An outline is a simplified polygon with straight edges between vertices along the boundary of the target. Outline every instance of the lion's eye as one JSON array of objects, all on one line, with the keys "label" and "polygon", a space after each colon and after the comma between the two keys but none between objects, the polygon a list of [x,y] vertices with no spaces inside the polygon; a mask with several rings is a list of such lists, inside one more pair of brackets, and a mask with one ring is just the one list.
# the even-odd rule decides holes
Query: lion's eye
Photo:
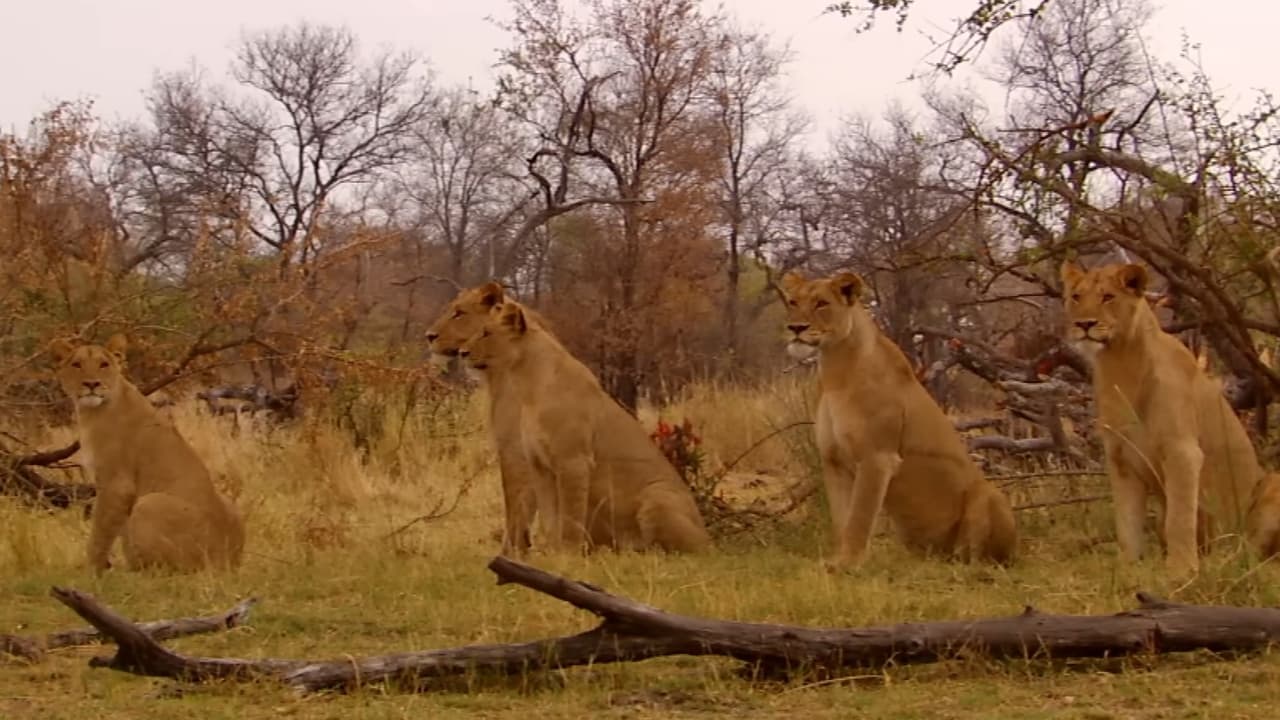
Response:
[{"label": "lion's eye", "polygon": [[820,299],[815,302],[815,309],[820,309],[825,307],[829,305],[828,301]]},{"label": "lion's eye", "polygon": [[481,338],[488,337],[490,333],[488,329],[484,329],[481,334],[480,336]]},{"label": "lion's eye", "polygon": [[71,364],[73,368],[77,368],[78,369],[82,367],[82,365],[80,361],[76,361]]},{"label": "lion's eye", "polygon": [[797,303],[796,301],[792,299],[788,299],[786,304],[790,307],[797,307]]},{"label": "lion's eye", "polygon": [[1102,297],[1102,303],[1108,303],[1114,300],[1114,295],[1110,293],[1105,293]]},{"label": "lion's eye", "polygon": [[462,317],[465,313],[460,309],[456,309],[452,316],[452,319],[457,319]]},{"label": "lion's eye", "polygon": [[1070,298],[1072,302],[1079,302],[1080,300],[1080,295],[1077,293],[1073,294],[1072,294]]},{"label": "lion's eye", "polygon": [[109,367],[109,363],[105,361],[101,361],[99,365],[100,369],[106,369]]}]

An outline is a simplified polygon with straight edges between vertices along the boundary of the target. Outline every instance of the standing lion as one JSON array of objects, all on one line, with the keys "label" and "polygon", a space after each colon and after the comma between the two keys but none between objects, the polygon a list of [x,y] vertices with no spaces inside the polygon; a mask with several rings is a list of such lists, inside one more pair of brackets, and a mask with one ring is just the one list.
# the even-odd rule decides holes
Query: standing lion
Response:
[{"label": "standing lion", "polygon": [[111,549],[117,537],[122,537],[124,554],[130,569],[155,568],[186,572],[209,566],[224,568],[239,566],[244,542],[243,520],[232,502],[215,490],[206,466],[173,426],[159,417],[154,407],[123,374],[125,339],[116,334],[103,346],[55,341],[51,347],[61,387],[74,404],[82,453],[96,488],[88,550],[88,565],[97,573],[109,568]]},{"label": "standing lion", "polygon": [[904,544],[919,551],[1006,563],[1013,559],[1016,543],[1016,526],[1010,503],[1003,493],[983,477],[953,425],[917,379],[901,350],[881,332],[859,300],[864,286],[860,277],[847,271],[831,278],[808,280],[789,272],[780,282],[786,299],[788,352],[802,361],[817,356],[820,393],[816,417],[816,435],[836,538],[833,571],[854,566],[863,561],[876,517],[884,507]]},{"label": "standing lion", "polygon": [[1092,359],[1094,388],[1114,504],[1117,538],[1124,562],[1136,562],[1142,555],[1147,496],[1155,495],[1160,519],[1158,533],[1167,550],[1166,568],[1175,575],[1195,574],[1199,567],[1199,549],[1219,534],[1244,532],[1255,548],[1266,556],[1280,551],[1280,479],[1263,473],[1250,440],[1222,393],[1221,385],[1200,369],[1193,355],[1176,337],[1163,331],[1144,294],[1147,284],[1147,270],[1138,264],[1114,264],[1086,271],[1071,261],[1062,265],[1067,338]]},{"label": "standing lion", "polygon": [[650,440],[638,422],[606,394],[591,371],[568,352],[543,326],[529,322],[525,308],[509,301],[497,307],[479,333],[462,345],[460,353],[474,370],[489,374],[500,373],[508,384],[507,429],[515,431],[497,441],[529,471],[537,512],[542,517],[552,545],[560,549],[575,550],[601,546],[630,549],[661,548],[669,551],[690,552],[705,549],[711,541],[691,491]]}]

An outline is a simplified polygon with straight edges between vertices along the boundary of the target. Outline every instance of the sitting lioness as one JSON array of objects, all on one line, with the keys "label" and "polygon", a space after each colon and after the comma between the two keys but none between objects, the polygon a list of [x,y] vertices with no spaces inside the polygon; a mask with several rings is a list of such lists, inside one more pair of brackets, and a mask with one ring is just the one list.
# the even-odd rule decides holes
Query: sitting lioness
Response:
[{"label": "sitting lioness", "polygon": [[88,565],[97,573],[109,568],[111,549],[117,537],[122,536],[124,555],[131,569],[156,568],[174,571],[193,571],[204,567],[229,568],[239,565],[244,542],[242,519],[232,502],[218,493],[204,464],[173,426],[159,417],[155,408],[122,374],[125,339],[117,334],[104,346],[84,345],[77,347],[62,339],[50,345],[61,387],[74,403],[82,454],[96,488],[88,550]]},{"label": "sitting lioness", "polygon": [[1166,569],[1177,576],[1198,571],[1199,549],[1219,534],[1244,532],[1255,548],[1267,556],[1276,552],[1280,521],[1280,487],[1275,476],[1264,476],[1245,430],[1223,395],[1221,385],[1201,370],[1191,352],[1174,336],[1163,331],[1144,296],[1148,276],[1143,266],[1134,264],[1111,265],[1087,271],[1068,261],[1060,268],[1064,289],[1067,339],[1093,359],[1094,390],[1115,509],[1116,533],[1122,559],[1133,563],[1141,557],[1147,496],[1155,495],[1161,520],[1158,533],[1167,550]]},{"label": "sitting lioness", "polygon": [[463,344],[460,354],[474,370],[503,373],[513,395],[512,410],[518,414],[519,433],[513,440],[530,468],[536,507],[554,546],[565,551],[604,546],[620,549],[661,548],[670,551],[699,551],[711,542],[691,492],[634,418],[604,392],[595,376],[542,327],[528,322],[524,307],[510,302],[502,304],[476,336]]},{"label": "sitting lioness", "polygon": [[979,558],[1006,564],[1013,559],[1016,543],[1016,526],[1010,503],[1003,493],[984,478],[952,424],[917,379],[901,350],[881,332],[859,300],[864,286],[860,276],[846,272],[827,279],[806,280],[790,272],[780,282],[787,304],[787,350],[794,357],[805,361],[817,355],[820,393],[816,416],[816,433],[836,541],[831,571],[857,566],[864,558],[876,518],[883,505],[903,542],[912,549],[970,560]]},{"label": "sitting lioness", "polygon": [[[530,546],[530,527],[535,514],[532,486],[529,479],[531,471],[521,449],[519,437],[520,423],[519,403],[503,370],[499,367],[482,372],[489,394],[489,421],[497,455],[504,502],[504,520],[502,553],[522,556]],[[486,321],[505,303],[516,303],[505,295],[502,286],[494,281],[461,291],[445,308],[425,334],[430,349],[437,357],[455,357],[465,341],[480,333]],[[526,319],[530,325],[543,325],[535,313],[526,310]]]}]

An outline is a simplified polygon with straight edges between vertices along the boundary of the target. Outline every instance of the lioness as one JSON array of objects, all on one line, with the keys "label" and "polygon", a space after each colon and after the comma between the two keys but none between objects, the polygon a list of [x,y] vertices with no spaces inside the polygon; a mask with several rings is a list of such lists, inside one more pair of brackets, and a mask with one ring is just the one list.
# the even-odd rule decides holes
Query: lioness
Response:
[{"label": "lioness", "polygon": [[460,353],[474,370],[504,373],[513,396],[512,408],[518,413],[518,447],[532,471],[531,477],[537,510],[549,532],[551,543],[563,550],[600,546],[634,549],[657,547],[670,551],[698,551],[711,542],[691,492],[633,417],[604,392],[595,376],[542,327],[528,322],[526,311],[519,304],[507,302],[492,315],[480,333],[463,344]]},{"label": "lioness", "polygon": [[860,300],[864,282],[855,273],[843,272],[831,278],[808,280],[790,272],[780,280],[787,307],[787,352],[803,361],[817,355],[820,395],[816,416],[816,433],[836,539],[834,560],[827,566],[833,570],[846,569],[863,561],[877,515],[884,506],[905,545],[919,551],[1006,563],[1013,559],[1017,531],[1008,498],[981,475],[955,428],[917,379],[901,350],[881,332]]},{"label": "lioness", "polygon": [[87,345],[75,346],[62,339],[50,345],[61,387],[74,403],[82,452],[96,488],[88,547],[88,565],[97,573],[110,567],[111,547],[122,534],[124,555],[131,569],[156,568],[186,572],[209,566],[225,568],[238,566],[244,544],[243,521],[233,503],[215,490],[205,465],[173,426],[159,417],[155,408],[122,373],[126,340],[115,334],[105,346]]},{"label": "lioness", "polygon": [[1121,556],[1128,563],[1142,557],[1146,496],[1155,495],[1161,520],[1157,531],[1167,550],[1166,568],[1177,576],[1198,571],[1200,548],[1220,533],[1245,531],[1253,546],[1266,555],[1277,551],[1277,529],[1280,525],[1280,487],[1260,469],[1252,443],[1223,395],[1221,385],[1201,370],[1191,352],[1176,337],[1163,331],[1143,294],[1149,278],[1143,265],[1117,264],[1086,271],[1070,260],[1062,265],[1067,339],[1092,358],[1095,395],[1115,509],[1116,530]]},{"label": "lioness", "polygon": [[[481,372],[488,390],[490,427],[497,454],[504,501],[504,533],[502,550],[504,554],[523,555],[530,546],[530,527],[535,514],[533,491],[529,478],[532,472],[520,449],[519,432],[519,403],[502,368],[494,368]],[[430,349],[437,357],[455,357],[465,341],[480,333],[489,316],[505,303],[516,303],[505,296],[502,286],[494,281],[461,291],[447,306],[425,334]],[[530,312],[525,315],[531,325],[543,325],[535,313]]]}]

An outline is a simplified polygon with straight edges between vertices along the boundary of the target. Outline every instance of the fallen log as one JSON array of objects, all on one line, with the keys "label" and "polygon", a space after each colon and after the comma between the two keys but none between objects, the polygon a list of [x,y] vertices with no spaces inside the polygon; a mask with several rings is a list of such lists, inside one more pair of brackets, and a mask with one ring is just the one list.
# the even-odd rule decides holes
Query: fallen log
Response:
[{"label": "fallen log", "polygon": [[[238,603],[228,610],[214,615],[151,621],[131,626],[156,641],[192,635],[216,632],[241,626],[247,622],[252,608],[258,602],[256,598],[248,598]],[[113,638],[91,627],[56,632],[43,636],[21,636],[0,634],[0,654],[7,654],[32,662],[41,660],[48,651],[63,648],[94,645]]]},{"label": "fallen log", "polygon": [[914,623],[856,629],[829,629],[715,620],[673,614],[498,556],[489,565],[501,584],[516,583],[574,605],[602,618],[597,628],[576,635],[522,643],[480,645],[370,657],[319,661],[191,657],[171,651],[118,613],[78,590],[53,588],[52,595],[117,642],[117,652],[112,658],[94,658],[90,664],[151,676],[197,681],[216,678],[273,678],[299,690],[346,689],[390,680],[421,691],[428,680],[486,671],[513,674],[535,670],[680,655],[721,655],[744,661],[754,673],[773,677],[796,673],[825,674],[871,666],[937,661],[970,652],[994,658],[1037,658],[1102,657],[1197,650],[1242,651],[1258,649],[1280,638],[1280,609],[1182,605],[1138,593],[1139,609],[1103,616],[1041,614],[1029,607],[1014,617]]}]

